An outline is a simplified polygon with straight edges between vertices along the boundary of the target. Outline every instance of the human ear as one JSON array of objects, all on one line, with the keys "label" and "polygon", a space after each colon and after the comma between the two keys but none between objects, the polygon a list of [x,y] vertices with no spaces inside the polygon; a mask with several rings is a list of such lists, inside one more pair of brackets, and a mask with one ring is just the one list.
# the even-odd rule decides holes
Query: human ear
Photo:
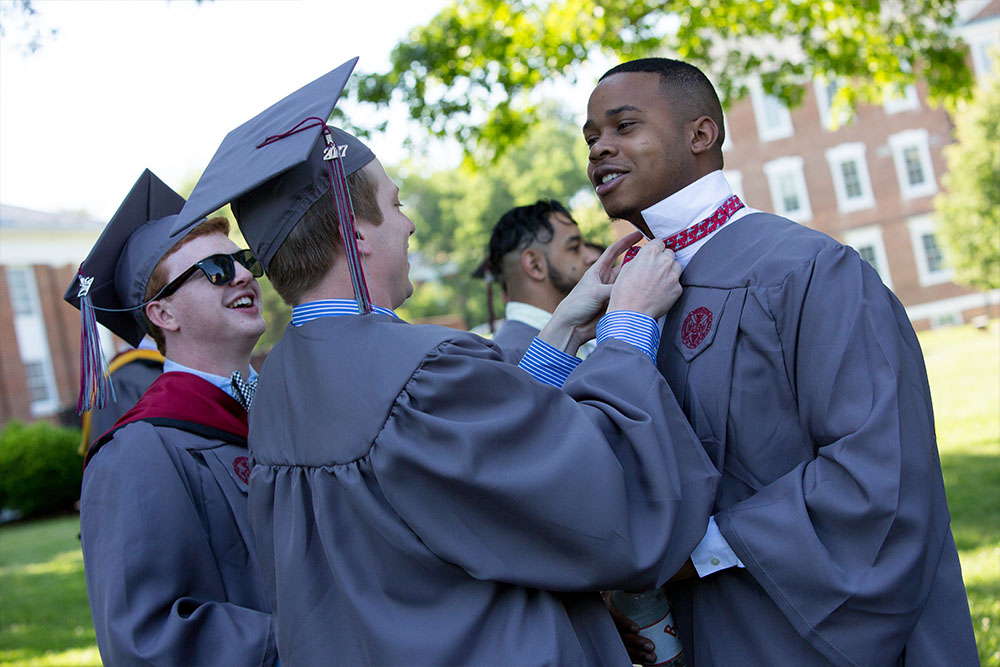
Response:
[{"label": "human ear", "polygon": [[520,258],[520,264],[523,271],[530,279],[541,281],[547,278],[545,263],[542,256],[542,253],[535,249],[529,248],[522,251]]},{"label": "human ear", "polygon": [[373,254],[374,249],[370,241],[370,236],[367,234],[360,221],[356,221],[355,230],[355,241],[359,255],[369,255]]},{"label": "human ear", "polygon": [[172,311],[170,303],[165,300],[157,300],[146,305],[145,312],[151,323],[163,330],[175,331],[180,328],[180,324]]},{"label": "human ear", "polygon": [[709,150],[714,147],[719,136],[719,130],[717,125],[711,117],[707,116],[701,116],[690,124],[691,134],[691,150],[693,154],[700,154]]}]

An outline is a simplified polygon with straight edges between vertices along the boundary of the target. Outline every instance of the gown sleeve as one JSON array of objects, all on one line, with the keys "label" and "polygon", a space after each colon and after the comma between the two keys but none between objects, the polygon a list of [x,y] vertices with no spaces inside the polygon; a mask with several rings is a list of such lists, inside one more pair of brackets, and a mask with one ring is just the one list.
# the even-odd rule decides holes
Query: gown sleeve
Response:
[{"label": "gown sleeve", "polygon": [[678,570],[703,535],[719,477],[654,364],[630,344],[609,339],[572,373],[561,390],[533,381],[518,368],[501,362],[488,347],[455,340],[442,345],[424,361],[404,388],[372,450],[372,462],[387,501],[431,551],[477,578],[557,591],[590,591],[611,588],[648,588],[660,585]]},{"label": "gown sleeve", "polygon": [[801,635],[835,665],[896,664],[927,599],[950,528],[937,452],[929,390],[919,346],[903,309],[872,269],[851,250],[838,246],[826,249],[771,292],[768,304],[779,336],[788,380],[796,394],[800,420],[811,441],[814,458],[799,464],[742,501],[715,515],[721,532],[754,577]]},{"label": "gown sleeve", "polygon": [[[135,423],[120,430],[91,461],[86,470],[81,503],[81,536],[90,604],[102,660],[112,665],[273,665],[278,660],[270,614],[225,601],[229,598],[200,514],[206,510],[199,478],[186,475],[161,438],[169,437],[171,431]],[[207,511],[228,511],[227,506],[214,506]],[[229,557],[235,557],[240,545],[234,543]]]}]

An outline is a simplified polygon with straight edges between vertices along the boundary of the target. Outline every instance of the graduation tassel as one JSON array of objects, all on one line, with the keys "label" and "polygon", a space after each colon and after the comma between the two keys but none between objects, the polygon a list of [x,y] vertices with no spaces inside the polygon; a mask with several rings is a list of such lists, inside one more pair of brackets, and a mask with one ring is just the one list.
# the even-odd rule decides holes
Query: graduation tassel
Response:
[{"label": "graduation tassel", "polygon": [[102,408],[108,405],[109,401],[117,401],[107,362],[102,352],[94,307],[89,292],[95,278],[78,273],[80,287],[77,295],[81,317],[81,362],[80,391],[78,399],[77,413],[82,414],[96,408]]},{"label": "graduation tassel", "polygon": [[366,315],[372,312],[369,292],[356,241],[356,231],[354,213],[344,167],[339,148],[333,141],[328,129],[324,128],[324,137],[327,143],[327,148],[323,157],[327,162],[331,188],[339,222],[341,237],[347,260],[359,314]]},{"label": "graduation tassel", "polygon": [[354,213],[346,178],[346,173],[342,159],[342,148],[337,146],[333,141],[330,130],[325,121],[317,117],[307,117],[286,132],[269,136],[256,146],[258,149],[295,134],[322,125],[322,132],[327,145],[322,158],[326,161],[328,179],[339,222],[339,227],[347,260],[359,314],[366,315],[372,312],[371,299],[356,242],[356,231]]}]

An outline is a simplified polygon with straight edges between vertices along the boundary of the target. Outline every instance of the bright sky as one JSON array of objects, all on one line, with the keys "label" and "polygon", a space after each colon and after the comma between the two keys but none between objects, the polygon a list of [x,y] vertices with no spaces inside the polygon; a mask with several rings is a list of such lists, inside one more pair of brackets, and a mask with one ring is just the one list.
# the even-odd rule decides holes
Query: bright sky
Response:
[{"label": "bright sky", "polygon": [[[196,4],[190,0],[35,0],[40,26],[59,29],[36,53],[24,55],[13,47],[24,35],[10,31],[0,44],[0,202],[44,211],[81,210],[100,220],[108,219],[146,166],[176,189],[206,166],[225,134],[288,94],[354,56],[361,56],[356,71],[385,71],[392,47],[413,27],[426,22],[444,6],[445,0],[215,0]],[[368,142],[387,164],[400,160],[407,124],[390,122],[389,132]]]}]

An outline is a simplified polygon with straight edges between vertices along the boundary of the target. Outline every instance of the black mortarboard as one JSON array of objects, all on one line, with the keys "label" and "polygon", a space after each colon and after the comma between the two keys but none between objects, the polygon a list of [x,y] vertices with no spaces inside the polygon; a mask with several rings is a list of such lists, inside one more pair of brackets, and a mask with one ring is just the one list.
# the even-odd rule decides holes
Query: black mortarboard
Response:
[{"label": "black mortarboard", "polygon": [[179,239],[169,235],[177,215],[186,201],[147,169],[143,172],[102,233],[64,295],[66,301],[79,309],[84,283],[90,288],[84,292],[99,309],[96,315],[98,322],[135,347],[146,333],[142,308],[127,310],[143,304],[146,286],[154,268],[163,256]]},{"label": "black mortarboard", "polygon": [[143,304],[147,284],[155,267],[166,253],[179,239],[170,233],[174,222],[185,200],[147,169],[142,174],[107,225],[66,291],[63,299],[81,310],[82,326],[81,352],[82,366],[80,408],[85,411],[92,404],[105,404],[109,393],[113,398],[113,390],[99,385],[107,371],[96,330],[97,321],[133,346],[138,345],[146,332]]},{"label": "black mortarboard", "polygon": [[[361,141],[341,129],[325,126],[358,59],[354,58],[281,100],[228,134],[207,167],[174,225],[174,234],[180,234],[206,215],[229,203],[245,239],[267,271],[274,255],[290,231],[317,199],[332,189],[341,223],[342,238],[353,238],[353,211],[344,179],[370,162],[375,156]],[[364,283],[359,261],[354,257],[358,272],[351,268],[357,294]],[[350,264],[353,244],[344,242]],[[349,217],[350,236],[344,233],[345,217]]]}]

